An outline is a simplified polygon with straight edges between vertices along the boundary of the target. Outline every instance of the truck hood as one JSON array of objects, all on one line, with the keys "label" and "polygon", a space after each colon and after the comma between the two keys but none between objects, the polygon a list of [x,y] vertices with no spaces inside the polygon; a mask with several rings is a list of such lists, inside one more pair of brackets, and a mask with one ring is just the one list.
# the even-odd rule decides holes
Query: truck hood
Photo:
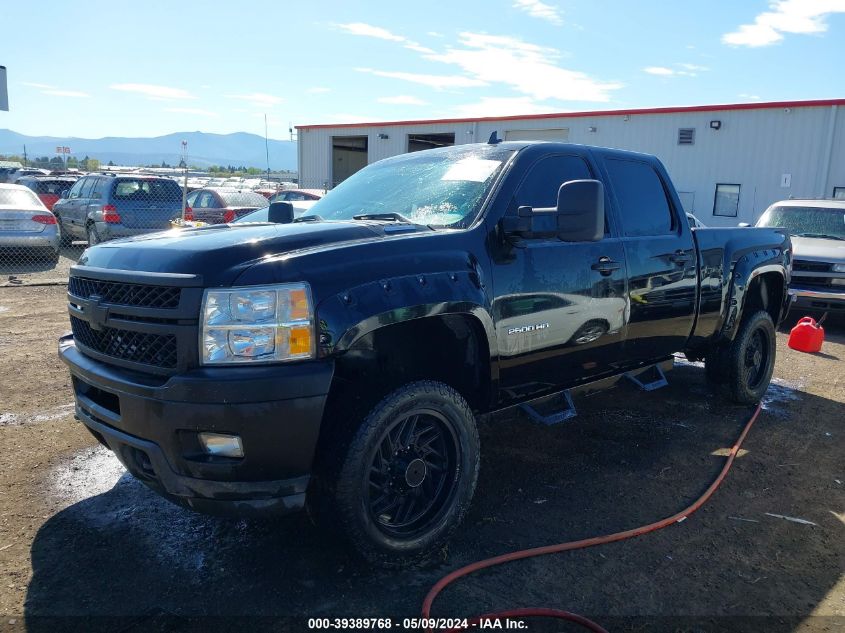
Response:
[{"label": "truck hood", "polygon": [[791,240],[793,245],[794,259],[813,261],[838,263],[845,262],[845,241],[827,239],[792,236]]},{"label": "truck hood", "polygon": [[[240,273],[266,257],[293,253],[304,250],[367,240],[377,241],[391,236],[389,225],[375,222],[311,222],[288,224],[271,224],[215,225],[192,229],[176,229],[107,242],[85,250],[78,265],[117,270],[177,273],[200,275],[204,286],[223,286],[232,284]],[[416,228],[406,225],[409,233],[417,232]]]}]

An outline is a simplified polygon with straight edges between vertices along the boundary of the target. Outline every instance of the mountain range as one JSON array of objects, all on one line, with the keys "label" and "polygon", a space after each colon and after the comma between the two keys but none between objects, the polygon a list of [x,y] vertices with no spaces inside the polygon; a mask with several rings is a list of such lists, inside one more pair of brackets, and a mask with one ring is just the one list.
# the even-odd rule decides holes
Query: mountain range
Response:
[{"label": "mountain range", "polygon": [[[174,166],[179,164],[181,152],[181,143],[184,139],[188,144],[188,164],[203,167],[211,165],[255,167],[266,170],[265,139],[258,135],[242,132],[227,134],[218,134],[199,132],[175,133],[151,138],[127,137],[108,137],[97,139],[23,135],[7,129],[0,129],[0,154],[22,155],[25,144],[27,157],[54,156],[56,147],[69,147],[74,157],[81,158],[87,156],[97,159],[103,164],[110,162],[120,165],[143,165],[158,164],[163,161]],[[296,171],[297,165],[296,142],[270,139],[268,143],[270,169]]]}]

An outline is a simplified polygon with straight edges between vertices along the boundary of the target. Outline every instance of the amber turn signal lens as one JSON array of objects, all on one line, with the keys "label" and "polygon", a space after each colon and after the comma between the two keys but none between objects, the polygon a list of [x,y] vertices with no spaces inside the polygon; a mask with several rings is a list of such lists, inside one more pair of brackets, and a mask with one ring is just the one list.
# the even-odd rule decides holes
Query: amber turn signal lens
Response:
[{"label": "amber turn signal lens", "polygon": [[292,356],[306,354],[310,354],[312,349],[311,330],[310,326],[290,327],[289,334],[289,354]]}]

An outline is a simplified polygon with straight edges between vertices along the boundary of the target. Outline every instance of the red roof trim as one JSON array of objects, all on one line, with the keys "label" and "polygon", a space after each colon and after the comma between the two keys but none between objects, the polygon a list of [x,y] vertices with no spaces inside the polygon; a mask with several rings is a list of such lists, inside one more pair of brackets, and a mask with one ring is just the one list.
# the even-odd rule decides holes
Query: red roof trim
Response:
[{"label": "red roof trim", "polygon": [[819,100],[756,102],[691,106],[680,106],[616,110],[607,110],[552,113],[525,115],[513,115],[497,117],[462,118],[376,122],[302,125],[294,126],[299,130],[335,128],[377,127],[385,127],[405,125],[420,125],[522,120],[538,120],[562,118],[576,118],[600,116],[658,114],[694,112],[748,110],[790,107],[818,107],[838,105],[845,105],[845,99],[824,99]]}]

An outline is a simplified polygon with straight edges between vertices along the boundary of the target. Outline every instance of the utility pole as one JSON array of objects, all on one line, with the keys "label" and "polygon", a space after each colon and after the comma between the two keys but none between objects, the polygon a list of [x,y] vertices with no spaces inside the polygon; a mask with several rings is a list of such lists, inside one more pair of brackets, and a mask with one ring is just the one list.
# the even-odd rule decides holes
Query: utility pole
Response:
[{"label": "utility pole", "polygon": [[186,209],[188,171],[187,158],[187,149],[188,145],[187,140],[181,140],[181,158],[180,165],[184,170],[184,176],[182,194],[182,213],[181,215],[183,223],[185,221]]},{"label": "utility pole", "polygon": [[270,180],[269,150],[268,133],[267,116],[265,112],[264,116],[265,128],[265,149],[266,157],[267,173],[267,177],[268,183]]},{"label": "utility pole", "polygon": [[27,155],[26,146],[24,143],[23,148],[23,159],[24,159],[23,163],[24,167],[27,167]]}]

